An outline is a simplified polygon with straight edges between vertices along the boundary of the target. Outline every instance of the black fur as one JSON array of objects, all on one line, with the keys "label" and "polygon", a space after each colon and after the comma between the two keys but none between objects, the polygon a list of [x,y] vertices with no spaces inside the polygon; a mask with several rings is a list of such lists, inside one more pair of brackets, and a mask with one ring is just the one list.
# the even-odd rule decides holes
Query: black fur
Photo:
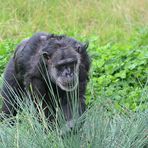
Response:
[{"label": "black fur", "polygon": [[[22,41],[18,46],[15,51],[14,55],[10,60],[7,67],[4,75],[4,79],[15,92],[19,94],[19,90],[24,91],[29,90],[30,84],[32,85],[34,91],[41,97],[45,96],[44,97],[43,104],[43,108],[47,108],[45,110],[45,114],[47,118],[50,116],[50,112],[47,107],[47,103],[50,107],[51,101],[51,95],[49,91],[46,83],[38,67],[44,67],[43,63],[41,61],[41,53],[42,53],[48,49],[50,56],[59,48],[62,47],[73,47],[80,55],[81,59],[79,71],[79,106],[80,104],[79,110],[82,114],[85,110],[85,92],[88,79],[88,74],[90,66],[90,61],[86,49],[89,46],[86,44],[84,44],[72,38],[62,35],[56,35],[44,33],[38,33],[29,39]],[[12,92],[7,87],[4,82],[1,94],[4,99],[3,100],[2,112],[6,114],[6,115],[10,115],[10,114],[14,116],[16,115],[18,106],[17,107],[17,102],[16,98]],[[60,97],[65,116],[66,116],[67,120],[70,120],[71,116],[71,114],[69,110],[69,105],[67,96],[65,91],[61,90],[58,86],[58,90]],[[51,83],[54,92],[55,97],[57,94],[56,86],[57,85],[52,82]],[[54,105],[53,107],[52,105],[53,109],[55,109]]]}]

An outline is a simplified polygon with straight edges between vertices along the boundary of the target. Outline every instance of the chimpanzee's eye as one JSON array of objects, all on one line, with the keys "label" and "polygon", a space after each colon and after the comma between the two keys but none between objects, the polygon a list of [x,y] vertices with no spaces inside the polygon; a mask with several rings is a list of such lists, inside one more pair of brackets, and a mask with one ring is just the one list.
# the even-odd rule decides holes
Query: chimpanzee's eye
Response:
[{"label": "chimpanzee's eye", "polygon": [[60,71],[62,71],[64,67],[65,66],[60,65],[56,65],[56,68]]},{"label": "chimpanzee's eye", "polygon": [[70,69],[74,69],[75,67],[75,65],[73,64],[71,64],[69,65]]}]

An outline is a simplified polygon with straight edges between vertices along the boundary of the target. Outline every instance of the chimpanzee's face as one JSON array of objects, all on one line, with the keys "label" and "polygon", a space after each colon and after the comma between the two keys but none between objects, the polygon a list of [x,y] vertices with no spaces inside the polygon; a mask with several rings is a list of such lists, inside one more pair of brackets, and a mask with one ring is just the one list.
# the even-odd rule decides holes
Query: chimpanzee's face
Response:
[{"label": "chimpanzee's face", "polygon": [[67,91],[71,91],[75,89],[77,87],[78,83],[79,72],[80,56],[78,52],[74,49],[71,47],[67,47],[62,49],[62,48],[57,50],[52,56],[49,60],[48,68],[49,74],[54,83],[55,83],[63,90]]}]

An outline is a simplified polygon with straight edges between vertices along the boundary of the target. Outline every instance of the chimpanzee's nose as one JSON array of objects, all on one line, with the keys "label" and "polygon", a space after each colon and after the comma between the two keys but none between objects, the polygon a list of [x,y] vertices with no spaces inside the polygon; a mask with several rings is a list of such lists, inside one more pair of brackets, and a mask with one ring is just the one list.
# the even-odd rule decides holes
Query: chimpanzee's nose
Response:
[{"label": "chimpanzee's nose", "polygon": [[67,77],[71,77],[71,70],[68,66],[67,69],[66,67],[63,73],[63,75]]}]

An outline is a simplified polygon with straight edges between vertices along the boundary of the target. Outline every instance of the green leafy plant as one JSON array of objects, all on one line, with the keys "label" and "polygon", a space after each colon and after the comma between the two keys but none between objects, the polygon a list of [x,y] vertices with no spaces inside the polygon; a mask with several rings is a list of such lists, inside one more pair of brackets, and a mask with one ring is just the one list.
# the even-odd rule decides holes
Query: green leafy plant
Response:
[{"label": "green leafy plant", "polygon": [[[103,94],[108,98],[115,100],[116,107],[121,108],[118,106],[126,106],[126,107],[131,109],[136,110],[138,106],[142,103],[141,109],[147,109],[147,105],[148,85],[147,86],[148,80],[148,45],[144,43],[146,42],[143,40],[147,40],[147,38],[148,30],[145,30],[145,33],[140,33],[135,37],[132,38],[130,42],[128,42],[125,46],[124,44],[120,44],[108,43],[107,45],[103,46],[97,46],[97,43],[94,44],[94,40],[90,45],[90,49],[92,56],[92,70],[90,79],[93,81],[89,85],[93,85],[94,91],[93,97],[92,99],[92,95],[89,95],[90,101],[94,100],[98,95],[101,96]],[[88,88],[88,94],[91,94],[91,93]]]},{"label": "green leafy plant", "polygon": [[17,41],[15,40],[6,40],[0,43],[0,74],[2,74],[5,67],[8,62],[8,61],[10,57],[11,55],[12,57],[12,53],[13,51],[16,47],[16,45]]}]

